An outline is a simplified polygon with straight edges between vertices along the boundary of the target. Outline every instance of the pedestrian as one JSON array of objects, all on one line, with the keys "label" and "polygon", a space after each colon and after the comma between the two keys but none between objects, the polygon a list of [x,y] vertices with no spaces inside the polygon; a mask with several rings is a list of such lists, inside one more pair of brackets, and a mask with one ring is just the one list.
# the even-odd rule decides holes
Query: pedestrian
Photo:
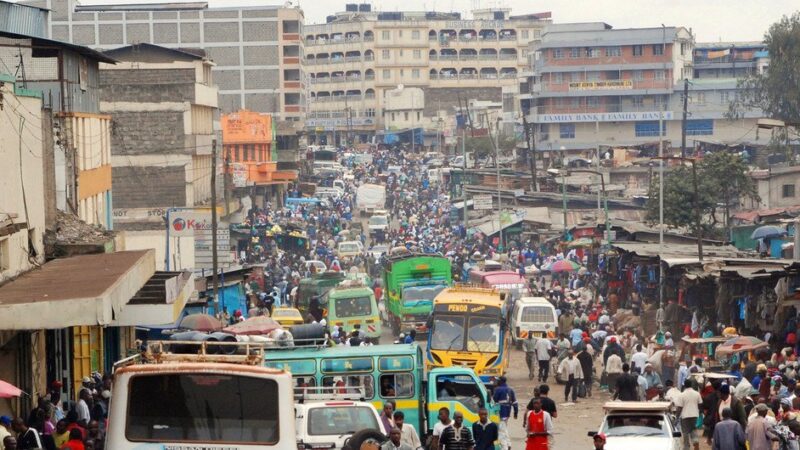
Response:
[{"label": "pedestrian", "polygon": [[38,431],[27,426],[21,418],[17,417],[12,422],[12,428],[17,434],[17,448],[20,450],[37,450],[42,448],[41,440]]},{"label": "pedestrian", "polygon": [[546,383],[549,375],[550,365],[550,361],[552,357],[552,353],[553,346],[549,339],[543,337],[535,341],[535,351],[538,363],[538,381]]},{"label": "pedestrian", "polygon": [[441,450],[441,439],[443,431],[448,428],[452,426],[452,422],[450,418],[450,413],[449,408],[443,407],[439,409],[438,417],[439,421],[434,426],[432,432],[432,438],[431,442],[430,449],[435,450]]},{"label": "pedestrian", "polygon": [[401,441],[401,430],[395,427],[389,431],[389,440],[382,444],[380,448],[382,450],[416,450],[404,442]]},{"label": "pedestrian", "polygon": [[534,399],[532,410],[527,413],[526,420],[526,450],[548,450],[549,446],[549,440],[553,432],[553,426],[551,417],[546,411],[542,410],[541,403],[538,399]]},{"label": "pedestrian", "polygon": [[387,401],[383,406],[383,410],[380,416],[381,421],[386,434],[388,434],[391,429],[395,427],[394,420],[393,421],[394,406],[391,401]]},{"label": "pedestrian", "polygon": [[479,420],[472,425],[472,433],[475,444],[475,450],[494,450],[495,446],[494,444],[499,438],[499,432],[497,424],[488,420],[488,412],[485,407],[481,407],[478,412]]},{"label": "pedestrian", "polygon": [[69,439],[70,430],[67,428],[67,424],[66,420],[61,419],[56,423],[55,432],[53,433],[53,437],[56,448],[61,448]]},{"label": "pedestrian", "polygon": [[605,363],[606,384],[611,394],[616,393],[616,386],[618,378],[623,375],[623,360],[616,354],[611,354]]},{"label": "pedestrian", "polygon": [[580,363],[575,357],[574,350],[569,349],[567,358],[561,361],[558,370],[558,372],[562,378],[566,381],[564,397],[566,402],[569,400],[570,392],[572,392],[572,401],[577,402],[577,383],[582,381],[583,375],[583,370],[581,367]]},{"label": "pedestrian", "polygon": [[635,353],[631,356],[630,361],[630,365],[634,368],[638,368],[643,371],[647,363],[648,357],[647,353],[643,351],[643,348],[641,344],[637,344],[635,347]]},{"label": "pedestrian", "polygon": [[[528,332],[527,338],[522,342],[522,348],[525,354],[525,359],[528,370],[528,376],[529,380],[532,380],[534,375],[534,362],[536,358],[536,340],[535,340],[532,332]],[[546,339],[545,337],[540,339]]]},{"label": "pedestrian", "polygon": [[439,444],[441,450],[470,450],[474,449],[475,442],[469,429],[463,425],[463,415],[460,411],[456,411],[453,415],[453,421],[452,425],[445,428],[442,432],[441,438]]},{"label": "pedestrian", "polygon": [[91,419],[90,409],[90,405],[92,402],[92,394],[90,389],[84,387],[79,390],[79,399],[75,406],[76,411],[78,414],[78,423],[82,426],[80,427],[86,428],[88,424]]},{"label": "pedestrian", "polygon": [[683,450],[690,450],[690,446],[695,450],[699,450],[699,438],[697,430],[697,421],[700,414],[700,408],[703,401],[701,396],[697,391],[693,389],[691,381],[687,380],[684,385],[684,390],[675,398],[675,405],[680,411],[679,415],[682,434],[682,446]]},{"label": "pedestrian", "polygon": [[2,441],[2,445],[4,450],[18,450],[17,439],[13,436],[9,435],[9,436],[4,437]]},{"label": "pedestrian", "polygon": [[593,436],[593,440],[594,448],[596,450],[605,450],[606,436],[604,433],[598,433]]},{"label": "pedestrian", "polygon": [[81,432],[76,429],[70,431],[69,441],[61,447],[61,450],[85,450],[85,448]]},{"label": "pedestrian", "polygon": [[408,445],[411,450],[419,450],[422,446],[418,434],[413,426],[404,422],[404,413],[401,411],[395,411],[393,415],[395,427],[401,431],[401,440],[404,444]]},{"label": "pedestrian", "polygon": [[630,366],[625,362],[622,367],[623,373],[617,378],[613,398],[614,400],[631,401],[639,401],[638,390],[638,384],[637,377],[630,374]]},{"label": "pedestrian", "polygon": [[[745,448],[747,442],[745,434],[740,424],[732,419],[732,410],[727,407],[721,411],[722,420],[714,427],[712,450],[740,450]],[[694,449],[698,448],[697,443]]]},{"label": "pedestrian", "polygon": [[6,436],[12,436],[10,431],[12,423],[11,417],[3,415],[5,416],[0,416],[0,450],[4,449],[2,444],[3,440]]},{"label": "pedestrian", "polygon": [[593,362],[594,362],[593,358],[588,351],[588,347],[584,347],[578,354],[576,357],[581,365],[582,371],[582,379],[585,389],[586,396],[591,397],[592,395],[592,388],[594,372]]},{"label": "pedestrian", "polygon": [[500,450],[507,450],[511,448],[511,441],[508,428],[508,422],[513,409],[513,418],[517,420],[519,407],[514,390],[507,385],[506,377],[502,376],[497,379],[497,385],[494,391],[493,398],[494,402],[500,406],[499,416],[500,420],[498,428]]},{"label": "pedestrian", "polygon": [[747,424],[746,431],[746,439],[749,450],[772,450],[772,439],[770,433],[770,427],[765,418],[769,409],[766,404],[760,403],[755,407],[757,416]]}]

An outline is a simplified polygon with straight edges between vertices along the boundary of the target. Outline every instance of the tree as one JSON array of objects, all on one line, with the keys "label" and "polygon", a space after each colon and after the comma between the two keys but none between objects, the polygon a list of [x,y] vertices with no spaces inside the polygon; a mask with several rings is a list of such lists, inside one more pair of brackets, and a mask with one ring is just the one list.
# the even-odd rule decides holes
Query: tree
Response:
[{"label": "tree", "polygon": [[784,16],[780,21],[773,24],[765,35],[764,40],[770,59],[768,70],[761,73],[754,73],[738,82],[738,96],[730,103],[728,114],[729,118],[740,118],[746,110],[760,109],[769,117],[782,120],[787,123],[796,124],[800,123],[800,11],[790,17]]},{"label": "tree", "polygon": [[[741,197],[757,198],[756,187],[748,175],[748,168],[738,155],[725,152],[716,152],[697,162],[698,195],[700,204],[701,218],[706,223],[700,223],[706,231],[712,231],[718,224],[718,209],[722,209],[724,222],[727,228],[729,223],[731,205],[735,205]],[[695,215],[695,197],[691,166],[681,165],[665,174],[664,193],[664,222],[667,226],[675,228],[687,227],[696,232]],[[658,177],[650,183],[646,220],[651,223],[659,223],[659,188]]]}]

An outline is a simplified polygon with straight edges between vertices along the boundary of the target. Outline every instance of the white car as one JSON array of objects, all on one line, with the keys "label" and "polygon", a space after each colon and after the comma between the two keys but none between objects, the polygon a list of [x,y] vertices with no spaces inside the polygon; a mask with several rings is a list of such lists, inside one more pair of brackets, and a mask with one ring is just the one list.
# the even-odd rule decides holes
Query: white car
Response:
[{"label": "white car", "polygon": [[372,247],[369,251],[370,255],[374,258],[375,262],[379,260],[382,254],[386,253],[390,250],[389,249],[388,245],[382,244],[372,246]]},{"label": "white car", "polygon": [[[384,436],[388,434],[388,430],[384,430],[383,424],[377,411],[372,404],[365,402],[344,400],[325,401],[295,404],[295,421],[298,449],[341,449],[345,447],[346,441],[357,432],[361,435],[366,434],[361,430],[371,430]],[[350,447],[358,449],[361,445],[355,447]]]},{"label": "white car", "polygon": [[671,402],[645,402],[611,401],[603,405],[605,416],[598,432],[588,432],[589,436],[593,436],[598,433],[605,433],[606,440],[605,450],[682,450],[681,433],[678,422],[670,411]]},{"label": "white car", "polygon": [[327,271],[327,267],[324,262],[317,260],[309,260],[305,262],[306,267],[309,271],[313,266],[316,270],[316,273],[322,273],[326,271]]}]

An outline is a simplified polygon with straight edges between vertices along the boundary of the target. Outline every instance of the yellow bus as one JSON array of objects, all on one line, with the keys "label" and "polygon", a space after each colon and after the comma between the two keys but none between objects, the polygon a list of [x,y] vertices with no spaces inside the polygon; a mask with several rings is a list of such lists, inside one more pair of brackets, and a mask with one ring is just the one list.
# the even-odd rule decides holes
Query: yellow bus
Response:
[{"label": "yellow bus", "polygon": [[457,366],[472,368],[485,384],[493,385],[497,377],[504,375],[508,366],[509,354],[509,339],[504,312],[505,295],[494,289],[459,286],[442,290],[435,298],[433,304],[433,310],[429,324],[430,331],[426,353],[426,364],[428,368]]}]

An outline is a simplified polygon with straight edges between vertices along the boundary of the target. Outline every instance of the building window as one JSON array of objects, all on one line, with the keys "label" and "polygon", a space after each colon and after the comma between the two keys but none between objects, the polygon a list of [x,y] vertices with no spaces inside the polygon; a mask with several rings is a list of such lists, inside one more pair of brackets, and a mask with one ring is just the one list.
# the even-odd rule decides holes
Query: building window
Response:
[{"label": "building window", "polygon": [[589,81],[599,81],[600,79],[600,72],[595,71],[591,71],[586,73],[586,80]]},{"label": "building window", "polygon": [[416,112],[416,117],[417,121],[420,121],[421,119],[421,112],[419,111]]},{"label": "building window", "polygon": [[385,60],[390,58],[390,50],[386,49],[382,50],[382,59],[384,59]]},{"label": "building window", "polygon": [[570,74],[570,78],[572,82],[576,82],[581,81],[581,73],[579,72],[573,72]]},{"label": "building window", "polygon": [[401,59],[404,55],[403,49],[400,49],[399,52],[399,57],[401,57]]},{"label": "building window", "polygon": [[414,59],[421,59],[421,50],[415,50],[414,49],[413,54]]},{"label": "building window", "polygon": [[641,70],[635,70],[637,71],[633,71],[633,80],[636,81],[643,81],[644,79],[644,72]]},{"label": "building window", "polygon": [[563,51],[564,50],[556,48],[558,49],[553,49],[553,59],[561,59],[564,57],[563,52]]},{"label": "building window", "polygon": [[599,105],[599,98],[597,97],[587,97],[587,108],[597,108]]},{"label": "building window", "polygon": [[691,136],[706,135],[713,135],[713,119],[704,119],[700,120],[686,120],[686,134]]},{"label": "building window", "polygon": [[395,114],[393,111],[391,114],[391,120],[394,121],[396,120],[395,115]]},{"label": "building window", "polygon": [[786,184],[782,186],[782,197],[785,198],[794,198],[795,196],[795,185],[793,184]]},{"label": "building window", "polygon": [[365,117],[375,117],[376,113],[374,108],[367,108],[364,113]]},{"label": "building window", "polygon": [[403,30],[398,30],[398,37],[401,38],[403,37]]},{"label": "building window", "polygon": [[412,69],[412,78],[415,79],[419,79],[420,77],[420,70],[418,69]]},{"label": "building window", "polygon": [[638,56],[642,56],[643,54],[643,46],[641,45],[634,45],[633,48],[633,56],[637,57]]},{"label": "building window", "polygon": [[8,238],[4,237],[3,239],[0,239],[0,271],[8,270],[10,267],[10,243]]},{"label": "building window", "polygon": [[570,99],[570,104],[571,108],[579,108],[580,106],[581,99],[578,97],[574,97]]},{"label": "building window", "polygon": [[401,78],[404,77],[404,69],[400,69],[400,70],[399,74]]},{"label": "building window", "polygon": [[409,120],[409,114],[408,112],[404,112],[404,120],[407,121]]},{"label": "building window", "polygon": [[[658,137],[659,123],[658,121],[647,121],[645,122],[635,122],[635,137]],[[666,121],[663,121],[662,136],[666,136]]]},{"label": "building window", "polygon": [[654,73],[655,80],[664,80],[665,78],[665,71],[663,70],[656,70]]},{"label": "building window", "polygon": [[579,58],[580,56],[580,48],[571,48],[570,51],[570,58]]},{"label": "building window", "polygon": [[566,124],[560,124],[559,129],[560,127],[560,139],[575,139],[575,124],[568,123]]},{"label": "building window", "polygon": [[632,98],[631,96],[632,103],[635,108],[642,108],[644,104],[644,100],[642,96],[633,96]]},{"label": "building window", "polygon": [[390,40],[391,37],[390,30],[386,30],[382,31],[382,40]]},{"label": "building window", "polygon": [[687,49],[687,45],[685,42],[681,42],[680,47],[680,52],[681,56],[685,56]]},{"label": "building window", "polygon": [[605,53],[606,57],[617,57],[621,56],[621,48],[619,47],[608,47],[605,49]]},{"label": "building window", "polygon": [[694,103],[700,105],[705,105],[706,103],[705,93],[703,92],[697,92],[695,95],[695,99],[696,99]]},{"label": "building window", "polygon": [[420,38],[420,31],[418,30],[412,30],[412,39],[415,40],[419,40]]},{"label": "building window", "polygon": [[383,79],[388,79],[391,77],[391,73],[389,69],[384,69],[382,75]]},{"label": "building window", "polygon": [[721,91],[720,94],[720,99],[723,104],[726,104],[730,102],[730,92],[728,91]]},{"label": "building window", "polygon": [[523,30],[522,29],[521,34],[522,39],[529,39],[529,31],[527,30]]},{"label": "building window", "polygon": [[652,45],[652,52],[654,56],[659,56],[664,54],[664,46],[661,44],[656,44]]},{"label": "building window", "polygon": [[554,83],[559,84],[563,82],[563,74],[561,73],[554,73],[552,74],[551,75],[552,79],[552,83]]},{"label": "building window", "polygon": [[598,48],[588,47],[585,50],[585,56],[588,58],[597,58],[600,56],[600,52]]}]

